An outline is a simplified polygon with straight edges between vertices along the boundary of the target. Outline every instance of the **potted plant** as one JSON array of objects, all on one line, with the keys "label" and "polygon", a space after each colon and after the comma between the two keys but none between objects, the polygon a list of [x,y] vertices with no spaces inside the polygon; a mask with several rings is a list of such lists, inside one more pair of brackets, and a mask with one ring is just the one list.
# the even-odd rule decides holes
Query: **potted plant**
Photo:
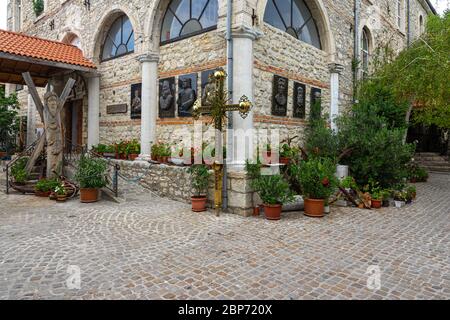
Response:
[{"label": "potted plant", "polygon": [[372,199],[371,202],[371,207],[377,209],[381,208],[382,207],[382,203],[383,199],[382,192],[379,190],[373,190],[371,194]]},{"label": "potted plant", "polygon": [[394,194],[394,199],[395,207],[397,208],[401,208],[406,205],[407,197],[407,193],[403,190],[399,191],[395,191]]},{"label": "potted plant", "polygon": [[95,202],[99,200],[99,189],[106,186],[106,178],[105,174],[107,169],[107,164],[106,160],[97,158],[91,158],[86,156],[82,156],[79,160],[77,170],[75,175],[75,179],[79,182],[80,190],[80,199],[82,203],[90,203]]},{"label": "potted plant", "polygon": [[169,159],[171,155],[171,148],[169,144],[163,143],[160,145],[159,154],[160,157],[158,161],[161,163],[165,164],[169,162]]},{"label": "potted plant", "polygon": [[154,143],[153,145],[152,143],[151,150],[151,160],[153,161],[157,161],[159,156],[159,145],[158,143]]},{"label": "potted plant", "polygon": [[108,159],[112,159],[116,157],[115,146],[113,145],[106,145],[104,149],[103,156],[104,157]]},{"label": "potted plant", "polygon": [[192,211],[197,212],[201,212],[206,211],[206,204],[207,198],[206,196],[209,184],[209,177],[210,173],[206,165],[200,164],[194,164],[189,168],[189,172],[191,176],[191,184],[194,191],[194,194],[191,199],[192,205]]},{"label": "potted plant", "polygon": [[55,187],[54,191],[56,195],[56,201],[59,202],[65,202],[67,198],[67,195],[64,184],[59,184]]},{"label": "potted plant", "polygon": [[58,185],[58,181],[53,179],[52,180],[42,179],[36,183],[35,188],[35,195],[39,197],[49,197],[53,190],[55,190],[56,186]]},{"label": "potted plant", "polygon": [[125,160],[127,159],[127,148],[128,142],[124,141],[120,141],[117,145],[116,143],[116,159]]},{"label": "potted plant", "polygon": [[284,164],[285,165],[289,164],[290,160],[292,157],[292,149],[288,144],[284,144],[281,148],[280,157],[280,164]]},{"label": "potted plant", "polygon": [[408,186],[406,190],[406,191],[408,194],[408,198],[412,199],[410,200],[415,200],[417,195],[417,190],[415,186]]},{"label": "potted plant", "polygon": [[261,175],[252,183],[263,203],[265,216],[269,220],[281,220],[282,205],[291,202],[294,198],[294,193],[290,190],[288,182],[284,180],[281,175]]},{"label": "potted plant", "polygon": [[337,180],[335,176],[335,165],[331,159],[327,158],[316,158],[312,157],[307,161],[301,161],[297,175],[297,178],[303,191],[305,207],[305,215],[312,217],[324,217],[324,209],[325,199],[329,198],[337,185]]},{"label": "potted plant", "polygon": [[141,147],[139,142],[135,139],[132,140],[132,141],[127,144],[126,151],[127,155],[129,160],[134,161],[139,155],[141,151]]}]

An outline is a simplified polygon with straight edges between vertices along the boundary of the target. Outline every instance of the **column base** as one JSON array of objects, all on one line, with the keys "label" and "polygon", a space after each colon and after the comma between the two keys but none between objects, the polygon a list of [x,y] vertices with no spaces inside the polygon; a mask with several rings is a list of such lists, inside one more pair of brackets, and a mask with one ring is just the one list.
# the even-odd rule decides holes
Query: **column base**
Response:
[{"label": "column base", "polygon": [[140,154],[136,159],[135,161],[143,161],[147,162],[151,160],[151,155],[144,154]]}]

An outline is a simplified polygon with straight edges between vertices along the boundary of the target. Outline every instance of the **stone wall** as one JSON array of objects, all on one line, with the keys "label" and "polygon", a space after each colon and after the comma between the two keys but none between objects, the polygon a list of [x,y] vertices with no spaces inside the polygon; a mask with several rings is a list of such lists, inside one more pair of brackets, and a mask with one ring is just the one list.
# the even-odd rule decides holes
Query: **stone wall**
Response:
[{"label": "stone wall", "polygon": [[[151,164],[147,162],[134,161],[111,160],[119,164],[121,169],[119,173],[129,181],[138,183],[155,194],[169,198],[178,201],[189,203],[192,194],[191,179],[188,169],[190,167],[183,167],[167,165]],[[250,187],[248,178],[246,180],[246,174],[242,172],[229,172],[227,181],[228,195],[228,211],[232,213],[247,216],[251,215],[253,211],[253,206],[258,203],[253,201],[253,195],[254,193]],[[211,169],[210,185],[208,193],[208,203],[210,208],[214,208],[214,176]],[[120,190],[120,180],[119,181],[119,192]]]}]

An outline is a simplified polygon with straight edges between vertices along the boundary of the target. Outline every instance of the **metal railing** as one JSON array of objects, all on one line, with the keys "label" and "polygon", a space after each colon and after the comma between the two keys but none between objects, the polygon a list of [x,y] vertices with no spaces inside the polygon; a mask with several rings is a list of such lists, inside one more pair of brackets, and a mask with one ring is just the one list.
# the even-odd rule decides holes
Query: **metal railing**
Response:
[{"label": "metal railing", "polygon": [[68,140],[67,139],[64,151],[64,165],[77,169],[77,163],[82,156],[89,156],[93,158],[100,158],[104,159],[107,163],[108,167],[106,174],[106,180],[107,184],[105,188],[109,190],[113,193],[115,197],[118,197],[119,190],[118,181],[120,166],[109,159],[106,159],[101,155],[91,150],[88,150],[87,146],[82,146],[75,144]]},{"label": "metal railing", "polygon": [[31,156],[35,149],[39,141],[39,139],[35,141],[29,146],[10,161],[6,164],[4,171],[6,174],[6,193],[9,194],[10,184],[10,171],[11,169],[17,161],[24,157]]}]

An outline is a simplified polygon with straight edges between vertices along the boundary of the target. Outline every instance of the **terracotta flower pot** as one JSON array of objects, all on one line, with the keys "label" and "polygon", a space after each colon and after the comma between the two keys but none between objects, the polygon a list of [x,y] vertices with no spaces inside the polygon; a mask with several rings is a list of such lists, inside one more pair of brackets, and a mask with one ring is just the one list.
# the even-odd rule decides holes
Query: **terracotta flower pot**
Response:
[{"label": "terracotta flower pot", "polygon": [[264,212],[267,220],[280,220],[281,218],[282,205],[281,204],[275,205],[270,205],[264,204]]},{"label": "terracotta flower pot", "polygon": [[371,203],[372,201],[372,208],[378,209],[382,207],[382,200],[376,200],[372,199]]},{"label": "terracotta flower pot", "polygon": [[313,217],[324,217],[324,199],[305,199],[304,202],[304,212],[306,216]]},{"label": "terracotta flower pot", "polygon": [[281,164],[288,165],[290,160],[290,158],[286,157],[280,157],[279,161],[280,163]]},{"label": "terracotta flower pot", "polygon": [[260,214],[260,210],[259,205],[258,207],[254,207],[253,210],[253,216],[259,216]]},{"label": "terracotta flower pot", "polygon": [[67,198],[67,196],[65,195],[57,195],[57,202],[65,202]]},{"label": "terracotta flower pot", "polygon": [[51,193],[51,191],[45,192],[36,190],[35,192],[35,196],[40,197],[49,197]]},{"label": "terracotta flower pot", "polygon": [[2,151],[0,151],[0,159],[1,159],[7,156],[7,153]]},{"label": "terracotta flower pot", "polygon": [[94,188],[81,188],[80,191],[80,201],[83,203],[90,203],[97,202],[99,199],[99,190]]},{"label": "terracotta flower pot", "polygon": [[153,155],[151,155],[151,160],[153,161],[157,161],[157,156]]},{"label": "terracotta flower pot", "polygon": [[192,211],[197,212],[202,212],[206,211],[206,204],[207,198],[205,197],[191,197],[192,207]]},{"label": "terracotta flower pot", "polygon": [[169,161],[169,157],[167,156],[162,156],[161,159],[161,163],[167,164]]},{"label": "terracotta flower pot", "polygon": [[49,199],[52,200],[56,200],[57,198],[57,197],[56,193],[52,192],[50,192]]},{"label": "terracotta flower pot", "polygon": [[136,159],[136,157],[137,159],[139,155],[137,154],[129,154],[128,157],[130,161],[135,161]]}]

